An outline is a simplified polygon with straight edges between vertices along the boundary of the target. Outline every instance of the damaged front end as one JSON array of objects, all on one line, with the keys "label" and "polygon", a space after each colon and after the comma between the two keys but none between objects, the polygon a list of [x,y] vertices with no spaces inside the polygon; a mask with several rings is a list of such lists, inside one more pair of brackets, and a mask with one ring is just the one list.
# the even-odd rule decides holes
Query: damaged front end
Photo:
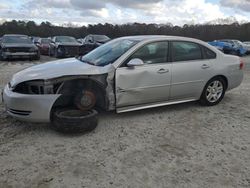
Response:
[{"label": "damaged front end", "polygon": [[12,85],[11,82],[8,84],[11,91],[15,93],[29,95],[60,95],[60,96],[53,105],[53,108],[60,108],[74,105],[75,98],[79,93],[83,93],[85,91],[92,91],[96,98],[96,106],[104,110],[114,110],[115,108],[114,80],[114,70],[107,73],[98,75],[94,75],[86,76],[85,75],[63,76],[62,77],[45,80],[37,80],[27,81],[20,83],[15,86]]}]

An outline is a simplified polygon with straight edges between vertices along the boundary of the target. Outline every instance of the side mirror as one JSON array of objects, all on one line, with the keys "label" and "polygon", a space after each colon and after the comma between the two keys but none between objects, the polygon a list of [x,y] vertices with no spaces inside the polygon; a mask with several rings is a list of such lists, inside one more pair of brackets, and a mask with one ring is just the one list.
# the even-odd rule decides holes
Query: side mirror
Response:
[{"label": "side mirror", "polygon": [[141,66],[145,64],[144,63],[141,59],[137,58],[130,60],[127,64],[128,68],[129,67]]}]

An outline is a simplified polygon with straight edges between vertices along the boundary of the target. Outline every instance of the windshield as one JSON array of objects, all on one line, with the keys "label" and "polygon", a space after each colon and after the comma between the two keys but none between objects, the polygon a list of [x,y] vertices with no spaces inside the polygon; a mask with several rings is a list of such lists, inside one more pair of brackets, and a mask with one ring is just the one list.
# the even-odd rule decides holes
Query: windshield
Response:
[{"label": "windshield", "polygon": [[41,43],[46,44],[48,44],[52,41],[49,39],[41,39]]},{"label": "windshield", "polygon": [[17,43],[26,44],[30,44],[33,42],[26,36],[4,36],[2,42],[5,43]]},{"label": "windshield", "polygon": [[111,39],[110,38],[104,35],[94,35],[95,40],[98,41],[103,41]]},{"label": "windshield", "polygon": [[73,37],[63,36],[59,36],[58,38],[57,36],[55,42],[77,42],[75,38]]},{"label": "windshield", "polygon": [[80,60],[87,63],[98,66],[103,66],[114,63],[118,58],[126,52],[132,47],[140,41],[133,40],[123,39],[121,40],[115,40],[107,43],[97,48],[91,52],[86,55],[81,57]]}]

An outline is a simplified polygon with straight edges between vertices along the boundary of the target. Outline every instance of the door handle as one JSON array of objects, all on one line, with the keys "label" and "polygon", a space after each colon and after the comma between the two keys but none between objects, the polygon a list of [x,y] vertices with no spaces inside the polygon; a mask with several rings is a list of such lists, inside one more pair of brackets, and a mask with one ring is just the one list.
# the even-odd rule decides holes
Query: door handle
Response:
[{"label": "door handle", "polygon": [[207,69],[211,67],[210,66],[206,64],[204,64],[200,67],[203,69]]},{"label": "door handle", "polygon": [[162,68],[157,71],[159,74],[168,73],[170,71],[167,69]]}]

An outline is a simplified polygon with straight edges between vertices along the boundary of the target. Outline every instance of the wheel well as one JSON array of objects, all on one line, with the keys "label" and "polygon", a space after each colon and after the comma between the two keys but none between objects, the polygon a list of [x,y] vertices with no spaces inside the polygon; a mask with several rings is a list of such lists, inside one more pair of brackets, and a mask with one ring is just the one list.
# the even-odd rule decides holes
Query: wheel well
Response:
[{"label": "wheel well", "polygon": [[62,95],[57,99],[52,108],[52,110],[54,110],[63,107],[73,106],[74,104],[74,99],[77,94],[81,91],[85,89],[91,90],[96,96],[96,107],[100,109],[104,110],[108,109],[108,101],[105,88],[106,88],[104,84],[98,82],[98,81],[91,79],[87,78],[85,79],[77,79],[69,80],[64,82],[62,87],[60,88],[58,92],[58,93]]},{"label": "wheel well", "polygon": [[226,87],[226,91],[228,87],[228,79],[223,75],[218,75],[212,78],[212,79],[217,78],[221,78],[225,81]]},{"label": "wheel well", "polygon": [[211,79],[207,81],[206,85],[204,86],[204,90],[206,86],[209,82],[210,81],[213,79],[218,78],[220,78],[224,80],[226,85],[226,91],[228,87],[228,80],[225,76],[221,75],[218,75],[211,78]]},{"label": "wheel well", "polygon": [[218,75],[213,77],[209,80],[208,80],[203,89],[202,94],[201,92],[200,99],[202,95],[205,90],[205,89],[207,85],[211,80],[216,78],[220,78],[224,80],[226,85],[226,89],[224,90],[227,90],[228,86],[228,79],[223,75]]}]

